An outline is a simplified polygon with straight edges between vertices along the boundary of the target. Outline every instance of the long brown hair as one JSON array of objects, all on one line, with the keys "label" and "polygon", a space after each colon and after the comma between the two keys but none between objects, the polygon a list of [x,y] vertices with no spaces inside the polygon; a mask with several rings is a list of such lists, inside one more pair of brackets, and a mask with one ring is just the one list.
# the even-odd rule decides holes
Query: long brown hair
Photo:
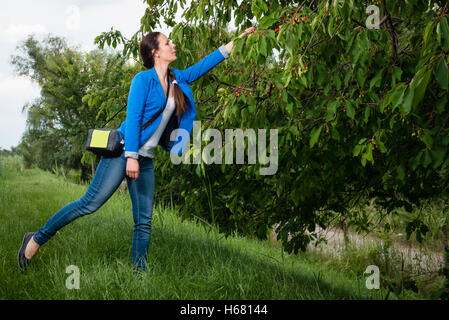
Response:
[{"label": "long brown hair", "polygon": [[[159,46],[157,39],[160,33],[161,32],[150,32],[141,39],[140,46],[140,54],[145,68],[150,69],[154,67],[154,62],[153,49],[158,50]],[[174,96],[176,107],[176,115],[182,115],[186,110],[185,96],[183,92],[176,82],[174,85]],[[175,80],[175,76],[173,71],[169,69],[169,78],[170,82]]]}]

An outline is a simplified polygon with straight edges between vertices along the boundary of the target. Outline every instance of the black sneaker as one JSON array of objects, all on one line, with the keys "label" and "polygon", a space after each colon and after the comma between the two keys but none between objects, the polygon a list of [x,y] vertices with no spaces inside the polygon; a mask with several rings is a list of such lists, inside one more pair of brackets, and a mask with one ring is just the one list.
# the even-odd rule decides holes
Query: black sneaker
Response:
[{"label": "black sneaker", "polygon": [[145,267],[141,266],[132,266],[132,269],[133,275],[139,277],[143,277],[145,275],[146,269]]},{"label": "black sneaker", "polygon": [[32,232],[29,232],[24,235],[21,248],[19,249],[18,256],[18,263],[19,267],[22,271],[26,271],[27,266],[30,262],[31,260],[26,258],[25,255],[25,250],[27,246],[28,243],[34,235],[36,233]]}]

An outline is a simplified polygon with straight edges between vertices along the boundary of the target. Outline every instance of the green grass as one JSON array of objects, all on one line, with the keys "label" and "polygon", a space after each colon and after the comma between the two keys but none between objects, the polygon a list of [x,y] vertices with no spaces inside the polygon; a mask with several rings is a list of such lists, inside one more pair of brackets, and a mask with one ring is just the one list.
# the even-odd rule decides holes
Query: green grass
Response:
[{"label": "green grass", "polygon": [[[119,190],[99,211],[74,221],[62,229],[48,242],[43,246],[33,260],[25,274],[17,268],[16,254],[25,232],[36,231],[57,211],[64,205],[82,196],[88,185],[76,185],[52,174],[35,169],[29,170],[9,165],[1,158],[2,163],[0,167],[0,299],[338,299],[383,299],[387,294],[387,290],[369,290],[365,288],[366,275],[323,265],[316,259],[308,259],[306,254],[290,255],[267,242],[235,236],[226,238],[214,228],[180,218],[173,210],[160,205],[155,205],[147,271],[141,277],[131,273],[130,256],[133,224],[131,203],[128,194]],[[71,265],[77,265],[80,271],[80,290],[70,290],[66,288],[66,268]],[[422,299],[411,292],[405,292],[399,297],[389,293],[389,298],[412,299]]]}]

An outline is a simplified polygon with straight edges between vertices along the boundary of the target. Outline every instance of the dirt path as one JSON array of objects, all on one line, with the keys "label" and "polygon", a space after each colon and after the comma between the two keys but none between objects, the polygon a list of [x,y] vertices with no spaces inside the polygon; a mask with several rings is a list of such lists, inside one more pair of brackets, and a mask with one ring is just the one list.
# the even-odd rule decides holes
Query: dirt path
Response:
[{"label": "dirt path", "polygon": [[[412,270],[418,271],[425,271],[429,272],[438,270],[443,264],[443,253],[432,251],[424,246],[413,246],[402,241],[393,241],[393,245],[388,249],[390,256],[394,256],[400,259],[404,259],[405,264],[410,266]],[[323,242],[315,246],[315,242],[309,244],[307,250],[322,252],[327,255],[340,257],[343,253],[345,249],[344,235],[341,229],[334,227],[329,228],[324,230],[318,226],[316,226],[317,233],[327,240],[327,244]],[[366,235],[360,235],[352,232],[348,232],[348,237],[354,250],[366,253],[369,249],[385,245],[385,241],[374,236]],[[270,242],[275,243],[279,243],[276,239],[276,234],[273,230],[269,237]]]}]

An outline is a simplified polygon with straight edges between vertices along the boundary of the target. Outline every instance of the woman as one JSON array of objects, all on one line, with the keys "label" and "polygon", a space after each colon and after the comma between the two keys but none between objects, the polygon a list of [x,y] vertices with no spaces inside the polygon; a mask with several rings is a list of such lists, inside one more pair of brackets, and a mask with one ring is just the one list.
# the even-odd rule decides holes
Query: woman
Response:
[{"label": "woman", "polygon": [[[124,137],[124,150],[120,156],[115,158],[102,158],[91,183],[83,197],[63,207],[38,231],[25,234],[18,255],[18,266],[24,271],[40,247],[46,242],[61,228],[77,218],[94,212],[100,208],[112,195],[126,176],[133,211],[134,227],[132,243],[132,268],[139,270],[146,270],[146,261],[150,238],[154,189],[154,181],[153,152],[159,143],[166,151],[181,153],[185,146],[182,141],[178,143],[161,143],[161,138],[167,125],[175,119],[175,127],[184,129],[190,134],[196,114],[196,110],[192,92],[189,85],[225,59],[229,58],[233,45],[232,41],[211,53],[196,64],[185,70],[169,69],[169,64],[176,60],[176,47],[163,33],[151,32],[144,37],[140,44],[140,54],[145,67],[150,70],[140,72],[133,78],[128,98],[128,106],[126,118],[118,130]],[[149,125],[142,130],[141,126],[161,109],[166,102],[165,110]],[[240,38],[254,32],[256,28],[250,27],[238,37]]]}]

